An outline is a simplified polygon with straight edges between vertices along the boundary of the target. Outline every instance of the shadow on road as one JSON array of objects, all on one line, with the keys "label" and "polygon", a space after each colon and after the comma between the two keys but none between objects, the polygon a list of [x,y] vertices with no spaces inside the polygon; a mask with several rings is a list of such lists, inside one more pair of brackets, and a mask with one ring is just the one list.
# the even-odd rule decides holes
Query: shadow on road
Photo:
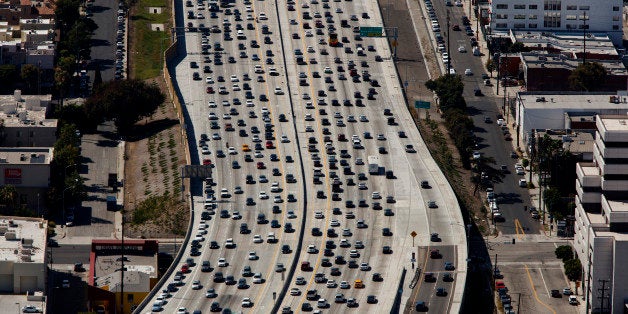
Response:
[{"label": "shadow on road", "polygon": [[132,142],[142,140],[150,137],[179,123],[179,121],[175,119],[161,119],[157,120],[151,121],[143,125],[136,125],[130,133],[126,138],[126,140]]},{"label": "shadow on road", "polygon": [[97,46],[109,46],[110,44],[110,42],[108,40],[104,39],[92,39],[91,43],[92,47]]}]

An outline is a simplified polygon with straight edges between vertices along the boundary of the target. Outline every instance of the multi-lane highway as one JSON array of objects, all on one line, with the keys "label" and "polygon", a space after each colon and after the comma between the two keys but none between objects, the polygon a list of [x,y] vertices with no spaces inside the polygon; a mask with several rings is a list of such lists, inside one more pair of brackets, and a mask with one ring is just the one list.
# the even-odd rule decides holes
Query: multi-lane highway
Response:
[{"label": "multi-lane highway", "polygon": [[[209,2],[184,2],[186,32],[184,44],[187,55],[176,69],[175,75],[190,121],[191,149],[202,163],[215,165],[213,175],[203,185],[203,195],[194,196],[195,224],[190,240],[198,240],[196,252],[188,246],[181,262],[184,270],[166,281],[176,287],[165,305],[154,307],[166,312],[231,309],[238,311],[268,313],[275,308],[284,312],[320,309],[336,312],[352,310],[362,312],[391,311],[402,271],[410,268],[412,252],[419,253],[417,246],[441,248],[443,259],[430,260],[417,257],[416,264],[432,271],[445,271],[444,262],[451,262],[457,269],[449,271],[455,282],[438,283],[449,292],[443,296],[436,296],[436,287],[421,289],[422,300],[430,304],[430,311],[447,312],[460,301],[464,280],[466,252],[464,228],[455,195],[427,151],[405,105],[385,38],[360,38],[353,27],[382,25],[376,2],[350,1],[264,1],[244,2],[222,8],[217,12],[208,11]],[[192,31],[199,27],[212,28],[207,35]],[[195,266],[183,265],[190,254]],[[432,233],[438,233],[439,242],[430,241]],[[335,33],[340,44],[333,48],[334,37]],[[414,243],[410,234],[417,233]]]}]

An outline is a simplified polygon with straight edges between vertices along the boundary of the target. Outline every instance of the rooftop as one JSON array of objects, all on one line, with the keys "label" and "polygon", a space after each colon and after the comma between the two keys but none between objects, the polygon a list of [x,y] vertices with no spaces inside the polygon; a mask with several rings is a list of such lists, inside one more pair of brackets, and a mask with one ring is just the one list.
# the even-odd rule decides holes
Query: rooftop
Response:
[{"label": "rooftop", "polygon": [[613,212],[628,212],[628,200],[610,200],[606,199],[609,205]]},{"label": "rooftop", "polygon": [[[521,53],[521,58],[522,60],[528,68],[557,68],[571,70],[576,69],[583,61],[560,54],[550,54],[536,51],[538,52],[527,52]],[[618,58],[617,60],[593,60],[602,65],[610,75],[628,75],[628,72],[623,64]]]},{"label": "rooftop", "polygon": [[593,92],[589,93],[579,92],[555,92],[549,91],[547,92],[519,92],[518,95],[522,105],[527,109],[546,109],[550,108],[579,109],[616,109],[619,111],[626,111],[628,108],[628,102],[624,102],[628,97],[622,96],[620,101],[610,101],[615,98],[618,93],[604,92]]},{"label": "rooftop", "polygon": [[37,218],[18,217],[0,216],[0,261],[11,261],[15,263],[44,263],[46,239],[47,222],[43,219]]},{"label": "rooftop", "polygon": [[604,127],[608,131],[623,131],[628,132],[628,127],[626,121],[628,117],[627,115],[603,115],[599,117],[599,121]]},{"label": "rooftop", "polygon": [[[526,47],[533,49],[545,48],[548,49],[556,49],[570,53],[581,53],[584,49],[584,43],[582,33],[562,33],[540,32],[520,32],[511,30],[510,37],[513,42],[520,42]],[[587,33],[586,44],[586,48],[587,54],[591,54],[615,56],[619,58],[617,51],[607,34],[601,33]]]},{"label": "rooftop", "polygon": [[[150,275],[142,271],[136,271],[130,270],[128,266],[124,274],[124,292],[146,292],[150,291]],[[117,292],[121,290],[121,276],[120,271],[115,271],[117,272],[100,277],[96,280],[96,286],[104,288],[109,291],[113,292]]]},{"label": "rooftop", "polygon": [[594,134],[587,132],[577,132],[565,130],[547,130],[546,132],[540,131],[538,132],[542,138],[545,133],[551,138],[555,140],[561,140],[563,144],[563,148],[573,153],[589,152],[593,152],[594,138]]},{"label": "rooftop", "polygon": [[53,127],[57,126],[57,119],[46,119],[46,114],[47,108],[51,100],[51,95],[22,95],[20,90],[16,90],[13,95],[0,95],[0,120],[4,120],[4,127],[12,127],[29,125],[32,126]]},{"label": "rooftop", "polygon": [[45,147],[0,147],[0,164],[50,164],[53,156],[53,148]]}]

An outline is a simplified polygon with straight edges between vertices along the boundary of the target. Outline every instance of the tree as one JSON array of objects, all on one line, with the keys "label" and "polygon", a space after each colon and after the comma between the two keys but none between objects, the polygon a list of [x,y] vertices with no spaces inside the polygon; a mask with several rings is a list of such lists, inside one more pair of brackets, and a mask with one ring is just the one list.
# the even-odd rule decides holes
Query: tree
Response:
[{"label": "tree", "polygon": [[488,72],[489,71],[492,78],[492,73],[495,69],[495,66],[493,61],[492,58],[488,58],[485,65]]},{"label": "tree", "polygon": [[5,93],[11,92],[14,88],[16,80],[17,82],[18,74],[15,65],[6,64],[4,65],[0,65],[0,92]]},{"label": "tree", "polygon": [[579,259],[571,259],[564,262],[565,274],[570,281],[576,281],[581,280],[582,271],[582,267],[581,263]]},{"label": "tree", "polygon": [[571,246],[567,245],[561,245],[555,249],[555,254],[557,258],[562,259],[563,262],[573,259],[573,252]]},{"label": "tree", "polygon": [[568,79],[571,89],[578,91],[590,91],[588,92],[603,90],[606,81],[607,73],[606,69],[600,63],[594,62],[585,62],[587,63],[580,64],[571,74]]},{"label": "tree", "polygon": [[560,193],[558,189],[551,187],[543,190],[543,200],[548,209],[549,212],[555,216],[559,216],[560,210],[562,203]]},{"label": "tree", "polygon": [[19,195],[16,189],[13,185],[8,184],[0,187],[0,204],[4,209],[4,215],[11,215],[18,205],[18,199]]},{"label": "tree", "polygon": [[456,75],[446,74],[434,80],[429,80],[424,84],[427,88],[435,92],[439,98],[439,108],[444,112],[452,108],[466,109],[466,104],[462,95],[464,85],[460,76]]},{"label": "tree", "polygon": [[114,81],[104,83],[85,103],[86,117],[96,119],[93,121],[103,121],[107,119],[113,120],[119,132],[123,134],[129,131],[132,126],[140,120],[153,114],[160,104],[164,102],[165,96],[155,84],[149,85],[139,80],[134,79],[130,80]]},{"label": "tree", "polygon": [[513,43],[508,47],[508,51],[511,53],[517,53],[526,51],[526,49],[523,44],[522,42],[517,42]]},{"label": "tree", "polygon": [[21,78],[26,82],[28,90],[32,92],[33,88],[33,86],[36,86],[40,73],[40,69],[38,66],[31,64],[24,64],[21,69]]}]

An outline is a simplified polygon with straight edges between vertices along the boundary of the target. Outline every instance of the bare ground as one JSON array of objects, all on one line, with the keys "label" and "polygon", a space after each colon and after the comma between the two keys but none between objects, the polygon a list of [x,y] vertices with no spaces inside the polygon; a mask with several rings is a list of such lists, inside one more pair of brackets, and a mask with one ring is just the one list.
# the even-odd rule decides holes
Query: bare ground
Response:
[{"label": "bare ground", "polygon": [[[149,118],[137,123],[134,133],[127,141],[125,156],[125,207],[128,218],[132,217],[135,207],[150,196],[158,196],[167,193],[172,196],[172,202],[165,211],[160,213],[157,217],[142,225],[130,225],[126,230],[129,237],[168,238],[173,236],[173,229],[178,235],[185,230],[184,226],[189,218],[188,205],[181,201],[180,187],[181,189],[180,168],[186,163],[181,133],[181,126],[178,121],[173,103],[167,96],[166,102]],[[148,82],[158,84],[164,94],[168,95],[163,77],[158,77]]]}]

